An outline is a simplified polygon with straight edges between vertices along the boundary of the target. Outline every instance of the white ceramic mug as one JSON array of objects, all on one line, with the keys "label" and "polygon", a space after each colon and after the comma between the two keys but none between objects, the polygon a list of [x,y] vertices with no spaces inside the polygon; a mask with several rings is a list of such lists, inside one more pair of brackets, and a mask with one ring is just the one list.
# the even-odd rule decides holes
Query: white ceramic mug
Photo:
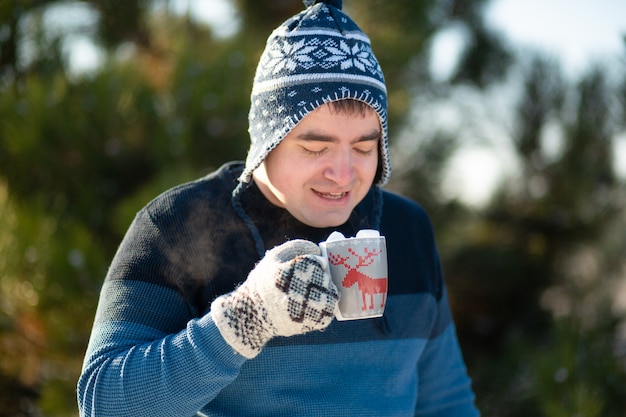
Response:
[{"label": "white ceramic mug", "polygon": [[333,232],[326,241],[319,243],[322,253],[328,260],[331,276],[341,295],[335,315],[338,320],[352,320],[379,317],[383,315],[388,292],[388,276],[386,242],[384,236],[380,236],[379,231],[366,229],[359,231],[355,237],[345,238],[340,232]]}]

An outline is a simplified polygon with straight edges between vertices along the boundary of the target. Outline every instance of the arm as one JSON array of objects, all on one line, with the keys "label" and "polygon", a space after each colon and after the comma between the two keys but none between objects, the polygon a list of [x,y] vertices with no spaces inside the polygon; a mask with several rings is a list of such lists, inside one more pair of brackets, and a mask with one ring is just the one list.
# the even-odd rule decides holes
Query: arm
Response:
[{"label": "arm", "polygon": [[[211,400],[237,376],[240,367],[245,361],[244,357],[235,353],[221,336],[209,314],[203,316],[190,305],[176,283],[188,278],[183,274],[185,259],[178,248],[167,239],[172,232],[163,233],[146,211],[142,211],[133,222],[113,260],[102,289],[97,313],[77,389],[79,408],[82,416],[121,416],[150,415],[154,416],[191,415]],[[177,228],[184,235],[184,228]]]},{"label": "arm", "polygon": [[[159,328],[138,322],[131,322],[123,315],[117,320],[112,319],[112,314],[101,313],[109,317],[99,317],[94,328],[78,386],[78,399],[81,416],[132,416],[147,415],[156,416],[191,415],[215,397],[221,389],[235,379],[246,358],[235,353],[220,335],[210,316],[190,320],[184,329],[168,335],[166,326]],[[103,288],[99,312],[115,309],[117,315],[127,306],[151,303],[176,303],[176,296],[165,289],[139,282],[124,285],[110,281]]]},{"label": "arm", "polygon": [[[237,290],[217,298],[207,312],[199,318],[176,285],[172,285],[168,277],[184,268],[185,258],[170,245],[148,216],[140,216],[135,221],[117,253],[102,290],[98,310],[78,387],[78,399],[81,416],[120,416],[149,415],[154,416],[191,415],[208,403],[236,378],[243,363],[257,355],[268,340],[275,336],[287,336],[324,328],[330,323],[338,296],[324,263],[318,255],[319,249],[313,242],[290,241],[268,252]],[[318,289],[309,295],[297,292],[312,287]]]}]

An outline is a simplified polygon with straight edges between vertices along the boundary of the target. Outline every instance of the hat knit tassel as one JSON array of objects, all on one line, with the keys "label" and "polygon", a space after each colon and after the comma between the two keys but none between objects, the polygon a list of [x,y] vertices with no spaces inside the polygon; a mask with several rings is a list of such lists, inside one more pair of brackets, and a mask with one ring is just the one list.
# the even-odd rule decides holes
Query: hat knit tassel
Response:
[{"label": "hat knit tassel", "polygon": [[342,0],[302,0],[306,8],[310,7],[317,3],[324,3],[328,5],[328,6],[332,6],[340,10],[342,9]]}]

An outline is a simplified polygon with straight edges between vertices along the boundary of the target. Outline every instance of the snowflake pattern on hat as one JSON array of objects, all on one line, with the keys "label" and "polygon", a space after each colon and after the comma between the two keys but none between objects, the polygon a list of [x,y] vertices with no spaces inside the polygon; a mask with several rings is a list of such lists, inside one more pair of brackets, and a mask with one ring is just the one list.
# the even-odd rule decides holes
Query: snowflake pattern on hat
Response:
[{"label": "snowflake pattern on hat", "polygon": [[299,66],[305,70],[310,70],[316,67],[326,70],[333,69],[348,70],[354,68],[364,73],[368,73],[379,79],[383,78],[382,71],[378,63],[374,58],[369,44],[362,42],[357,42],[351,46],[343,40],[327,39],[322,41],[318,38],[308,39],[304,38],[292,43],[287,40],[276,44],[263,58],[260,65],[264,77],[281,74],[281,72],[289,72],[297,71]]}]

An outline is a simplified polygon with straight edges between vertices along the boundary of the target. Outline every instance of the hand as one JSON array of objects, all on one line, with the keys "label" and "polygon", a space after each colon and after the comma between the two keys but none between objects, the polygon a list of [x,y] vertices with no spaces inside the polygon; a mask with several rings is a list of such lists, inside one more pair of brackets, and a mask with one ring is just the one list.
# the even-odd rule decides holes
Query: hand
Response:
[{"label": "hand", "polygon": [[249,359],[255,357],[273,336],[288,336],[305,333],[314,330],[323,330],[332,322],[339,295],[336,287],[331,279],[326,259],[320,256],[320,248],[312,242],[304,240],[293,240],[271,249],[249,274],[247,280],[233,292],[220,296],[211,304],[211,312],[213,319],[225,340],[238,352]]}]

